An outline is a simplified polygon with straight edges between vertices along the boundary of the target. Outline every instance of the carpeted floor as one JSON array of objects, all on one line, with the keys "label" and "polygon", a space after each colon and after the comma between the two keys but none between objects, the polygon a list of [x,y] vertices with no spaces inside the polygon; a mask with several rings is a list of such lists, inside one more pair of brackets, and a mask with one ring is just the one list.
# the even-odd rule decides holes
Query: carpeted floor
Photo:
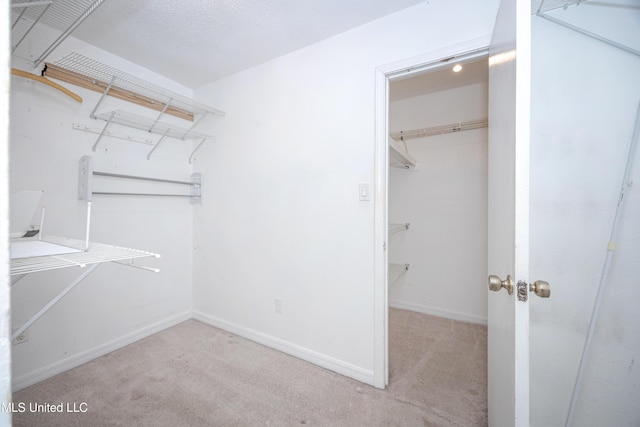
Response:
[{"label": "carpeted floor", "polygon": [[[188,321],[13,394],[13,403],[25,405],[25,412],[13,414],[14,426],[298,426],[485,426],[487,422],[486,393],[486,327],[402,310],[390,309],[390,384],[386,390],[377,389],[223,331],[193,320]],[[30,405],[48,403],[56,406],[63,402],[63,413],[30,411]]]}]

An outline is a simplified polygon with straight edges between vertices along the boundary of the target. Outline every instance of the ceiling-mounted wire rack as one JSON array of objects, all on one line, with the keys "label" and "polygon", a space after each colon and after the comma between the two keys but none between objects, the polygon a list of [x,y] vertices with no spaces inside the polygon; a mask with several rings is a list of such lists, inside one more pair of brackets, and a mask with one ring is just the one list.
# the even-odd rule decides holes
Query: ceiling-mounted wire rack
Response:
[{"label": "ceiling-mounted wire rack", "polygon": [[32,62],[35,68],[61,43],[92,13],[105,1],[103,0],[24,0],[11,2],[11,46],[12,54]]},{"label": "ceiling-mounted wire rack", "polygon": [[[207,115],[224,116],[224,112],[191,99],[89,58],[77,53],[72,53],[53,63],[47,63],[43,75],[103,93],[90,115],[91,119],[99,119],[106,122],[93,146],[94,152],[103,136],[109,136],[107,129],[112,123],[157,134],[161,136],[147,156],[148,159],[161,142],[168,137],[183,140],[196,138],[202,140],[188,158],[191,164],[194,154],[206,140],[213,137],[193,130]],[[153,118],[119,109],[111,111],[97,113],[98,109],[107,95],[121,99],[160,112]],[[190,127],[186,128],[161,121],[164,115],[171,115],[187,121],[193,122]]]}]

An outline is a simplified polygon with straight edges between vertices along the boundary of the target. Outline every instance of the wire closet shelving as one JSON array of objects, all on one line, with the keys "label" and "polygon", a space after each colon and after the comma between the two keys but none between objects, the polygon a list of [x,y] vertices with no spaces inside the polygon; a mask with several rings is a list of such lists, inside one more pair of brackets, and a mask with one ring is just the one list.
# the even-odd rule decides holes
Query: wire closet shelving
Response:
[{"label": "wire closet shelving", "polygon": [[52,51],[58,46],[90,15],[102,4],[104,0],[25,0],[11,2],[11,53],[33,63],[34,68],[41,64]]},{"label": "wire closet shelving", "polygon": [[[110,135],[108,129],[111,123],[148,132],[160,136],[147,156],[148,159],[164,139],[168,137],[181,140],[200,139],[200,142],[189,157],[190,164],[194,154],[206,140],[213,138],[211,135],[196,131],[195,127],[207,116],[225,116],[224,112],[189,98],[77,53],[72,53],[53,63],[47,63],[43,74],[48,77],[68,82],[103,94],[100,98],[90,114],[91,118],[106,122],[93,146],[95,152],[102,137]],[[158,112],[155,118],[119,109],[105,112],[97,112],[107,95],[139,105]],[[162,120],[167,114],[192,123],[188,128]]]}]

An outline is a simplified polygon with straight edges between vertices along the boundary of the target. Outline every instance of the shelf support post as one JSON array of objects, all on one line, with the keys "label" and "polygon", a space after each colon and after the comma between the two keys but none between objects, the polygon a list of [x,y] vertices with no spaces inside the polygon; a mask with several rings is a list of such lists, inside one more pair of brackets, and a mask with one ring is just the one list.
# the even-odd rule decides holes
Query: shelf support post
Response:
[{"label": "shelf support post", "polygon": [[147,160],[149,160],[151,155],[157,148],[160,144],[167,136],[171,129],[167,129],[166,131],[154,146],[148,154],[147,156]]},{"label": "shelf support post", "polygon": [[113,111],[110,116],[107,122],[103,128],[92,148],[92,151],[96,151],[97,146],[99,142],[105,133],[113,118],[115,114],[115,111]]},{"label": "shelf support post", "polygon": [[30,319],[26,322],[12,334],[11,339],[12,340],[16,339],[20,335],[42,316],[76,286],[90,274],[101,264],[97,263],[90,266],[74,281],[69,285],[47,304]]},{"label": "shelf support post", "polygon": [[151,132],[152,132],[156,125],[158,123],[169,107],[173,99],[174,98],[170,98],[168,102],[167,102],[162,110],[153,123],[148,131]]},{"label": "shelf support post", "polygon": [[183,140],[186,139],[189,134],[205,117],[208,113],[204,112],[206,113],[201,114],[199,118],[196,120],[194,120],[194,122],[188,130],[183,134],[182,138]]},{"label": "shelf support post", "polygon": [[105,90],[102,94],[101,98],[100,98],[90,114],[90,118],[95,119],[97,119],[96,118],[95,114],[99,106],[102,102],[105,97],[108,93],[115,81],[116,77],[114,74],[111,79]]}]

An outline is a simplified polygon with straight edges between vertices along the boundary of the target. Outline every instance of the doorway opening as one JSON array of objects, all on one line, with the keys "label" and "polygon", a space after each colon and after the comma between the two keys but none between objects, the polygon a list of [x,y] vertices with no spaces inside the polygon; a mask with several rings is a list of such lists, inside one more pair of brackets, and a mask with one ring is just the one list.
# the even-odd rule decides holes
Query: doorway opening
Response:
[{"label": "doorway opening", "polygon": [[487,293],[485,284],[487,275],[487,180],[488,66],[486,56],[469,60],[452,60],[447,67],[389,82],[389,116],[390,150],[388,176],[388,226],[389,382],[395,387],[416,381],[420,386],[411,397],[411,386],[407,387],[408,397],[425,402],[438,402],[438,410],[464,424],[486,424],[487,400]]},{"label": "doorway opening", "polygon": [[[484,353],[481,369],[486,381],[486,218],[487,75],[488,37],[377,69],[376,182],[376,277],[376,362],[374,374],[376,385],[382,388],[394,381],[394,368],[390,355],[398,356],[394,343],[397,323],[404,323],[406,318],[444,320],[445,329],[457,322],[482,330]],[[465,254],[474,253],[477,248],[485,254],[467,259]],[[476,279],[461,277],[474,270]],[[475,332],[465,332],[460,339],[464,341]],[[452,67],[459,64],[463,69],[455,74]],[[420,326],[405,324],[407,328],[421,330]],[[481,77],[471,77],[479,68]],[[447,79],[447,74],[454,74],[457,79]],[[432,346],[431,351],[439,354],[440,350]],[[457,347],[452,341],[445,346]]]}]

